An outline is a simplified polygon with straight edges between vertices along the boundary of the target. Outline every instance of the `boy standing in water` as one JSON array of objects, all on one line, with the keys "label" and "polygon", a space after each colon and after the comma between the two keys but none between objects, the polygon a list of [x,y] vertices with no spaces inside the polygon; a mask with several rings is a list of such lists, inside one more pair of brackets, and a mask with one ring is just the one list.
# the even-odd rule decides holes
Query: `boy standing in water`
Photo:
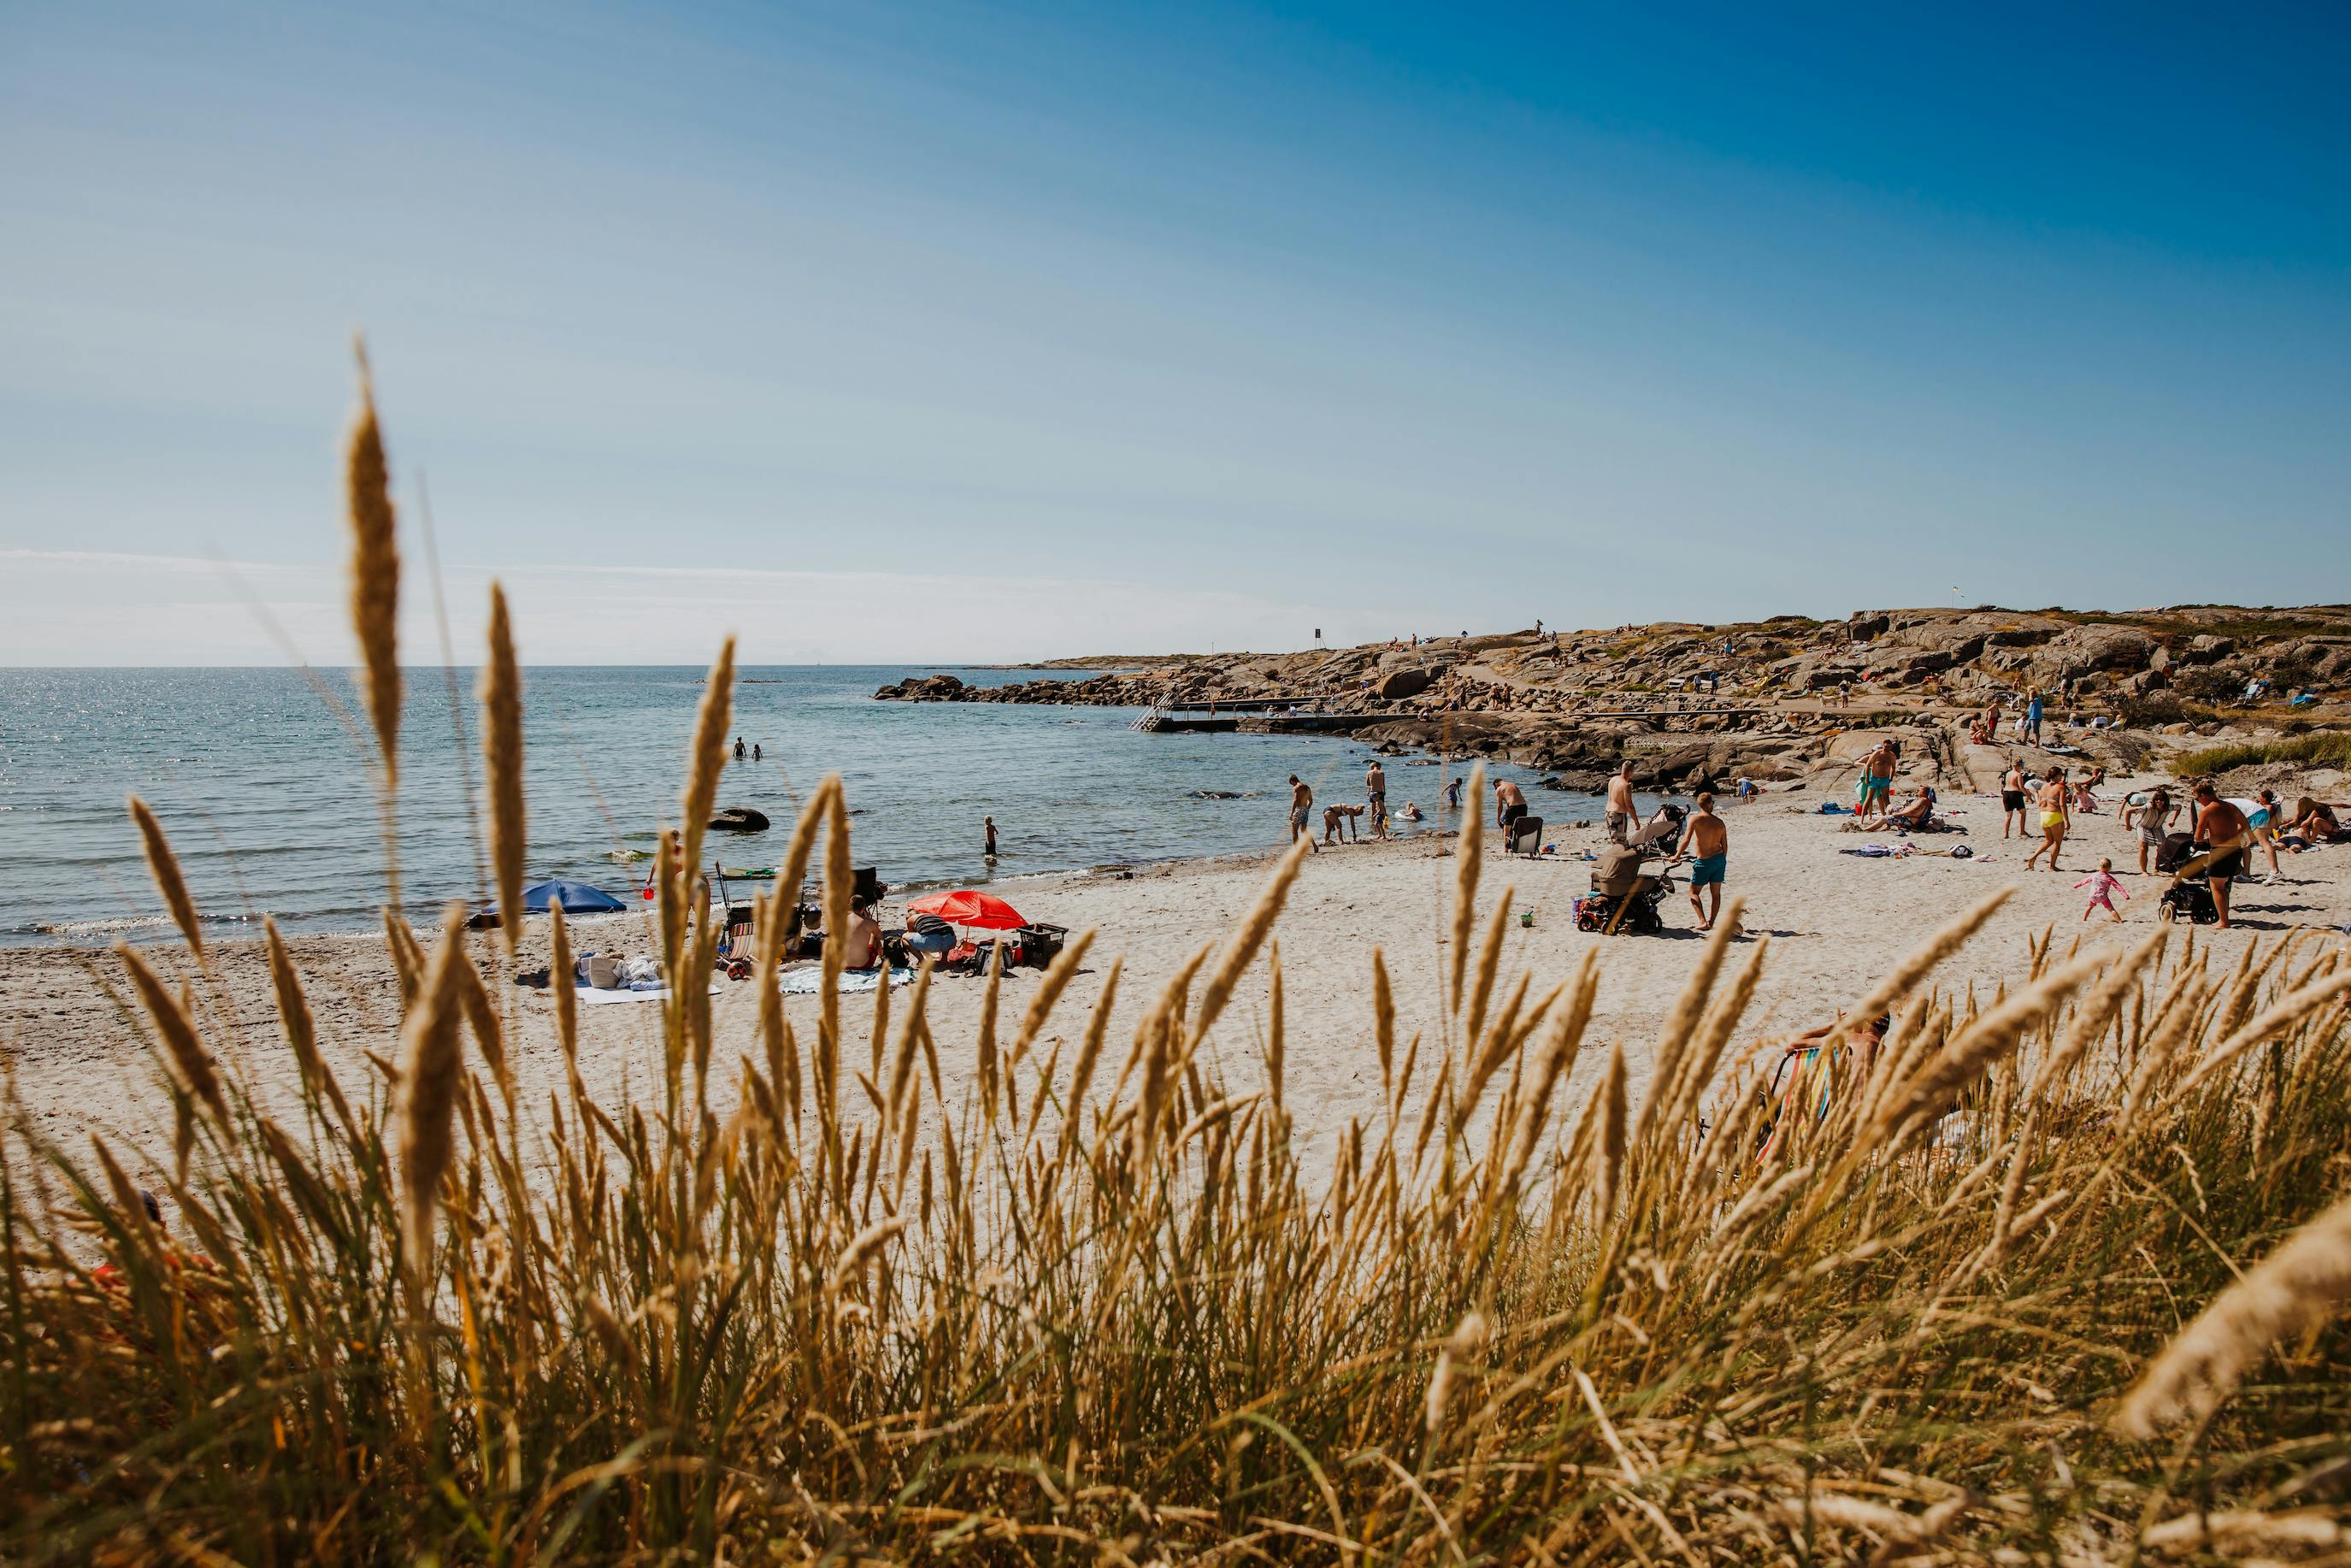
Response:
[{"label": "boy standing in water", "polygon": [[985,858],[991,861],[997,859],[998,852],[998,831],[991,815],[984,818],[985,847]]}]

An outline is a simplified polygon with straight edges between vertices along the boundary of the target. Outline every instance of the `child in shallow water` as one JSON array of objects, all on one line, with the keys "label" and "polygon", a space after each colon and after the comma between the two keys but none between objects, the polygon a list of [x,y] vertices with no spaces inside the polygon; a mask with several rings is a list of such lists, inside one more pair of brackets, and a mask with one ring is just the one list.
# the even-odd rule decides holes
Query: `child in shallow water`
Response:
[{"label": "child in shallow water", "polygon": [[2101,856],[2095,871],[2074,885],[2076,889],[2086,887],[2090,889],[2089,901],[2085,909],[2083,918],[2086,921],[2093,910],[2104,906],[2113,920],[2119,923],[2122,917],[2112,903],[2112,895],[2119,892],[2126,902],[2130,895],[2112,873],[2110,857]]}]

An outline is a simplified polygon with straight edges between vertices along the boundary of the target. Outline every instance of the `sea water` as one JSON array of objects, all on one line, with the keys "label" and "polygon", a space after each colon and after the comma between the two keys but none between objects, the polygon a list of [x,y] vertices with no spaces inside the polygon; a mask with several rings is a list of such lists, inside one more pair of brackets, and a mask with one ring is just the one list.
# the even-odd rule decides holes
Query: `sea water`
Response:
[{"label": "sea water", "polygon": [[[388,893],[371,737],[347,672],[246,669],[0,669],[0,946],[104,941],[167,925],[124,803],[136,791],[162,818],[199,906],[214,934],[256,933],[264,913],[290,931],[360,930],[375,922]],[[1284,840],[1289,774],[1310,782],[1320,804],[1362,801],[1366,746],[1331,737],[1141,734],[1134,710],[1089,706],[874,702],[876,687],[938,668],[820,666],[742,670],[729,733],[761,747],[762,760],[727,764],[717,801],[758,809],[775,824],[766,833],[709,835],[705,863],[756,871],[781,859],[799,802],[828,771],[844,778],[856,864],[875,866],[895,891],[1008,883],[1042,873],[1274,849]],[[677,822],[687,743],[705,680],[702,669],[545,667],[526,672],[529,879],[568,876],[633,901],[662,827]],[[482,781],[473,671],[455,672],[455,719],[447,671],[407,671],[396,834],[406,913],[425,921],[447,900],[481,898],[486,873],[474,807]],[[1463,769],[1386,758],[1391,811],[1417,800],[1431,831],[1457,824],[1441,805],[1443,784]],[[1535,774],[1502,764],[1489,769],[1528,785],[1535,812],[1559,821],[1599,815],[1592,798],[1534,791]],[[1034,672],[956,669],[970,685],[1036,678]],[[1001,856],[984,859],[983,818],[995,817]]]}]

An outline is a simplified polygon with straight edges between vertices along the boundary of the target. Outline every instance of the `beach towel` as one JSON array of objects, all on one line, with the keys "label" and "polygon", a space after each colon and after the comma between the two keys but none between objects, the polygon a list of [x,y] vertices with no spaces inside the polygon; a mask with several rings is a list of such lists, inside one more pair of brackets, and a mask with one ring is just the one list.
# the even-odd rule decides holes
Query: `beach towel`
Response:
[{"label": "beach towel", "polygon": [[[670,993],[666,988],[603,989],[584,986],[576,987],[577,998],[584,1005],[610,1005],[666,999]],[[717,995],[721,988],[715,984],[710,987],[709,994]]]},{"label": "beach towel", "polygon": [[[818,995],[821,989],[821,967],[811,967],[789,972],[781,976],[780,988],[784,995]],[[878,969],[844,972],[840,978],[839,990],[844,994],[877,990],[881,986],[882,971]],[[894,987],[911,984],[914,973],[910,967],[897,967],[889,971],[891,984]]]}]

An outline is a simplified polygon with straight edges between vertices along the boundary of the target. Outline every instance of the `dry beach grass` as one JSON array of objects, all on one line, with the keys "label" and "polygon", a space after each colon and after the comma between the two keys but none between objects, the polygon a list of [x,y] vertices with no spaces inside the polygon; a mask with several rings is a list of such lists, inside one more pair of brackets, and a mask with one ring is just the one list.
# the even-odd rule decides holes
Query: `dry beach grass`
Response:
[{"label": "dry beach grass", "polygon": [[[1763,1092],[1776,1057],[1741,1046],[1772,957],[1721,924],[1660,1016],[1645,1083],[1593,1033],[1601,966],[1513,973],[1507,898],[1486,900],[1474,828],[1454,858],[1438,1011],[1408,1033],[1382,959],[1364,965],[1355,1031],[1378,1088],[1311,1161],[1300,1152],[1295,1011],[1277,941],[1303,852],[1279,860],[1228,936],[1140,982],[1116,966],[1081,992],[1081,941],[1027,996],[991,977],[968,1027],[939,1028],[925,981],[857,1017],[831,952],[813,1016],[779,1005],[778,915],[820,867],[835,931],[849,883],[848,804],[831,781],[811,794],[761,918],[749,1048],[729,1052],[698,982],[660,1005],[655,1071],[626,1098],[591,1090],[568,994],[551,1009],[560,1083],[526,1103],[511,956],[446,921],[427,946],[392,922],[400,1051],[351,1074],[326,1057],[298,961],[270,932],[266,987],[249,991],[213,953],[132,953],[124,1027],[152,1042],[177,1117],[171,1151],[62,1143],[20,1114],[0,1175],[0,1541],[16,1560],[226,1562],[990,1560],[1636,1563],[2343,1561],[2351,1440],[2344,1197],[2351,1182],[2351,1039],[2340,941],[2294,935],[2220,949],[2181,934],[2074,951],[2044,936],[2004,994],[1938,984],[2000,901],[1981,900],[1855,999],[1895,1020],[1882,1047],[1823,1052],[1783,1100]],[[706,976],[717,934],[690,868],[727,735],[730,649],[713,669],[681,799],[682,841],[658,859],[656,945],[672,975]],[[507,655],[484,679],[494,859],[522,843],[517,668]],[[266,1014],[297,1066],[292,1098],[258,1094],[239,1021]],[[147,839],[159,889],[178,912],[162,824]],[[169,1233],[144,1219],[140,1185],[164,1196]],[[1235,1006],[1261,972],[1265,1007]]]}]

